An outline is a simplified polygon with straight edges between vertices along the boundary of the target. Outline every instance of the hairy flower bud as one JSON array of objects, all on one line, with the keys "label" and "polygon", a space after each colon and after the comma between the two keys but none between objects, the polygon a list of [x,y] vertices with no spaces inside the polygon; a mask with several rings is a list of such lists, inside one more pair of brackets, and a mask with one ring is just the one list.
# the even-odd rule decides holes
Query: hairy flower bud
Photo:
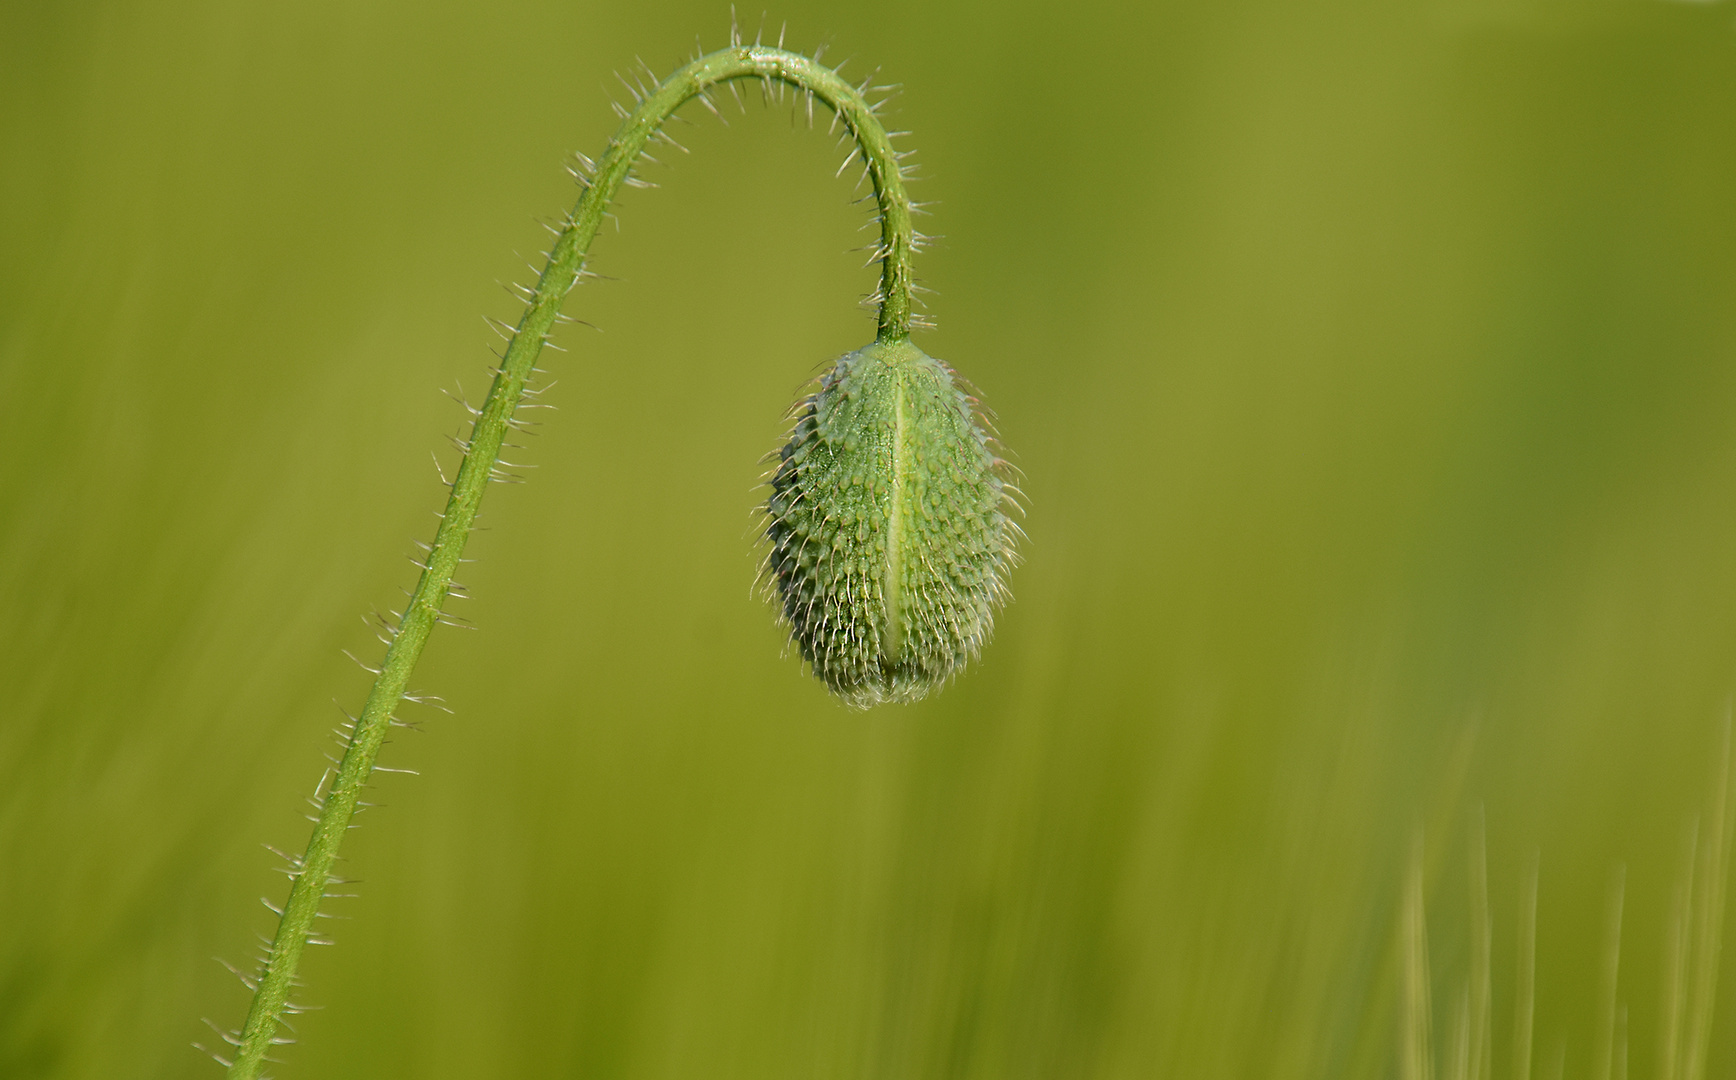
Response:
[{"label": "hairy flower bud", "polygon": [[796,405],[794,427],[779,457],[766,507],[767,571],[794,642],[817,676],[850,705],[918,701],[976,655],[992,633],[994,611],[1004,599],[1017,528],[1005,514],[1010,492],[974,404],[948,367],[907,341],[877,342],[839,358],[821,378],[817,391]]}]

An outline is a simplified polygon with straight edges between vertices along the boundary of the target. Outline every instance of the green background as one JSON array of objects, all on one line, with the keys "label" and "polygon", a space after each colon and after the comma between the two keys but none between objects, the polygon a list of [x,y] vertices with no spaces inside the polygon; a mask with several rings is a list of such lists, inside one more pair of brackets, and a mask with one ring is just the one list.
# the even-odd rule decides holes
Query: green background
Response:
[{"label": "green background", "polygon": [[[843,152],[774,105],[675,132],[692,151],[625,198],[570,312],[603,330],[565,329],[529,485],[491,489],[465,581],[475,633],[440,630],[414,681],[450,703],[386,747],[378,800],[345,850],[361,886],[305,969],[312,1004],[281,1077],[1375,1077],[1396,1075],[1396,908],[1412,835],[1426,836],[1436,1028],[1446,1031],[1467,970],[1466,836],[1486,813],[1494,927],[1496,1076],[1507,1077],[1518,900],[1532,852],[1541,853],[1537,1076],[1589,1073],[1604,909],[1615,867],[1628,867],[1622,977],[1636,1077],[1655,1075],[1663,939],[1689,821],[1705,804],[1736,657],[1736,5],[1623,0],[1246,3],[788,5],[789,43],[904,85],[891,124],[911,130],[941,244],[918,261],[939,327],[919,341],[979,385],[1026,477],[1029,541],[993,646],[953,687],[919,706],[850,713],[803,672],[752,587],[754,486],[790,400],[818,365],[872,337],[850,177],[832,179]],[[297,849],[337,707],[358,708],[378,646],[358,615],[397,605],[442,497],[430,450],[450,473],[463,415],[439,389],[481,396],[495,318],[574,194],[562,155],[601,150],[635,55],[659,71],[727,39],[723,4],[11,2],[0,10],[0,1078],[218,1075],[188,1044],[241,1019],[246,995],[211,957],[244,962],[286,888],[262,842]],[[1711,1073],[1736,1069],[1736,1023],[1719,1023]]]}]

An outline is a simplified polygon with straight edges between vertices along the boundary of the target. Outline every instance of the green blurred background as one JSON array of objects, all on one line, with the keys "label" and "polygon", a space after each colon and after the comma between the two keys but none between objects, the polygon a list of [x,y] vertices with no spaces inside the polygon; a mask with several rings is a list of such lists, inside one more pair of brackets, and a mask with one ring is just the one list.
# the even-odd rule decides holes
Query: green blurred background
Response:
[{"label": "green blurred background", "polygon": [[[1026,476],[1029,542],[994,644],[954,686],[920,706],[849,713],[799,668],[752,585],[754,485],[790,399],[818,364],[870,339],[856,206],[831,141],[757,101],[725,129],[696,108],[683,156],[622,206],[571,312],[604,330],[566,329],[530,485],[491,490],[466,580],[476,632],[440,631],[414,681],[451,703],[387,747],[379,801],[345,851],[360,894],[305,969],[310,1003],[282,1077],[1378,1077],[1396,1074],[1396,907],[1413,831],[1426,835],[1437,1028],[1446,1031],[1467,969],[1466,823],[1486,808],[1494,930],[1496,1076],[1507,1076],[1518,899],[1532,851],[1541,852],[1537,1075],[1591,1069],[1604,902],[1618,863],[1629,881],[1622,977],[1636,1076],[1654,1076],[1666,912],[1736,678],[1736,4],[1603,0],[786,5],[790,42],[904,84],[892,126],[911,129],[942,244],[919,262],[939,325],[920,342],[979,384]],[[560,165],[613,131],[614,72],[724,44],[730,13],[721,3],[9,2],[0,17],[0,727],[0,1078],[218,1075],[188,1043],[241,1020],[246,995],[211,957],[244,961],[286,887],[260,843],[299,849],[337,707],[358,707],[378,645],[358,615],[398,604],[442,496],[429,451],[450,471],[463,416],[439,388],[482,392],[494,318],[575,192]],[[1719,1022],[1711,1073],[1736,1070],[1736,1023]]]}]

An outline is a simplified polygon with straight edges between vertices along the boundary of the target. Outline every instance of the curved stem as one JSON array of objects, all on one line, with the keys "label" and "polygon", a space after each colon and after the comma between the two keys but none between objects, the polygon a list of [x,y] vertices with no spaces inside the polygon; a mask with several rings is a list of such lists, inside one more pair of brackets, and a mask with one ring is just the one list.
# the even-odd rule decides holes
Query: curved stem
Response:
[{"label": "curved stem", "polygon": [[488,482],[496,477],[502,443],[565,298],[580,277],[591,244],[607,209],[649,142],[678,108],[696,96],[712,106],[708,91],[719,84],[747,77],[791,85],[828,106],[856,141],[878,199],[882,232],[876,255],[882,265],[878,337],[883,342],[907,339],[911,324],[913,229],[898,156],[864,91],[812,59],[776,48],[737,45],[691,61],[644,96],[616,133],[557,240],[480,411],[421,577],[401,619],[342,759],[325,792],[310,842],[291,868],[293,884],[263,970],[228,1073],[230,1080],[255,1080],[289,1007],[287,998],[346,833],[410,675],[437,621]]}]

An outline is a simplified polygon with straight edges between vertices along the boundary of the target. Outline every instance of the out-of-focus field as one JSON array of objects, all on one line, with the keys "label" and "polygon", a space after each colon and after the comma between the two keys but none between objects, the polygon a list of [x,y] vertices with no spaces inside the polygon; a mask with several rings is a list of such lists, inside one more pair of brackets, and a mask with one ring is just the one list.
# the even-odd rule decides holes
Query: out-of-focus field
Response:
[{"label": "out-of-focus field", "polygon": [[[1469,967],[1468,822],[1487,816],[1496,1077],[1509,1077],[1519,900],[1532,852],[1540,853],[1536,1078],[1593,1075],[1609,882],[1627,867],[1621,978],[1633,1077],[1656,1077],[1667,916],[1736,675],[1736,4],[1439,0],[1403,4],[1255,3],[788,5],[789,41],[904,85],[892,126],[911,130],[942,243],[919,262],[939,327],[919,340],[979,385],[1026,477],[1029,543],[994,645],[956,684],[923,705],[850,713],[802,671],[752,587],[754,487],[792,396],[819,364],[870,339],[855,197],[833,141],[752,95],[727,129],[694,108],[683,155],[625,198],[570,313],[599,327],[563,330],[529,484],[491,490],[465,582],[476,632],[440,631],[414,682],[450,703],[387,747],[378,800],[345,850],[359,893],[305,969],[310,1013],[277,1075],[292,1078],[1383,1078],[1399,1070],[1399,904],[1412,837],[1422,830],[1435,1038],[1445,1045]],[[574,194],[562,155],[601,150],[635,55],[661,72],[727,34],[722,4],[17,2],[0,10],[0,1078],[216,1077],[190,1043],[241,1020],[246,994],[211,957],[245,961],[286,887],[261,843],[298,849],[339,706],[357,708],[380,648],[359,616],[398,604],[442,496],[430,451],[450,470],[463,415],[440,388],[481,396],[495,318]],[[1736,970],[1712,1037],[1711,1076],[1736,1070]]]}]

